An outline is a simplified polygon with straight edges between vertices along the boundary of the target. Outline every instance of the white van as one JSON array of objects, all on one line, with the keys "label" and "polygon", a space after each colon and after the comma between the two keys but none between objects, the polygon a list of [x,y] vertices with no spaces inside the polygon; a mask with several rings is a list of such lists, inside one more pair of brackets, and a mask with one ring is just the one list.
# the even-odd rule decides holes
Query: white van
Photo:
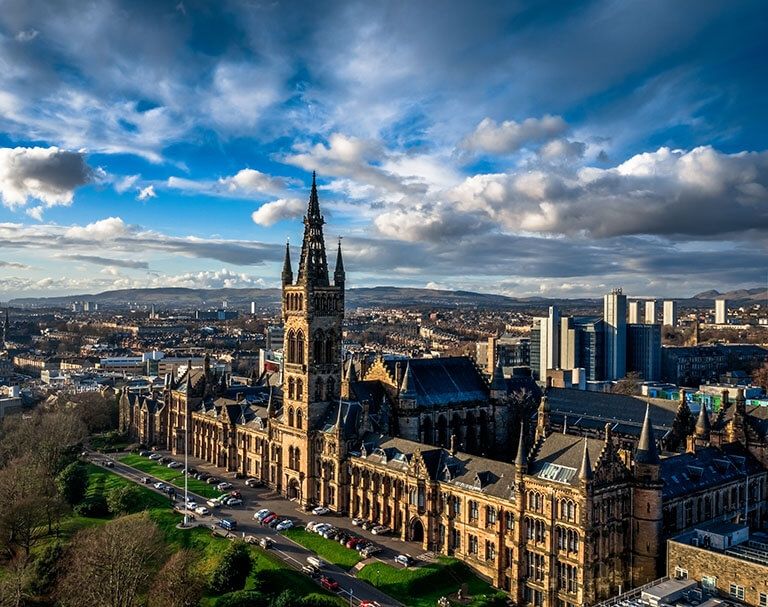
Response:
[{"label": "white van", "polygon": [[325,564],[324,561],[319,558],[315,556],[310,556],[306,558],[306,561],[311,565],[318,568],[322,568]]}]

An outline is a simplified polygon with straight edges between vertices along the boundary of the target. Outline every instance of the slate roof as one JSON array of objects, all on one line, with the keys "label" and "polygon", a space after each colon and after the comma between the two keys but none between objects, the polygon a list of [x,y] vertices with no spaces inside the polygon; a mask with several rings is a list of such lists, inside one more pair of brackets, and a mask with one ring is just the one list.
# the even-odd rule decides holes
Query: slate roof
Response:
[{"label": "slate roof", "polygon": [[561,424],[566,416],[568,427],[576,427],[603,432],[606,422],[614,422],[613,431],[618,434],[639,436],[641,431],[647,404],[650,403],[650,418],[658,437],[662,436],[672,428],[679,402],[675,401],[560,388],[548,388],[547,393],[551,411],[550,416],[554,422]]},{"label": "slate roof", "polygon": [[749,475],[766,472],[759,461],[737,442],[719,447],[708,447],[698,450],[694,453],[684,453],[661,459],[661,477],[664,482],[662,494],[664,500],[669,500],[716,487],[742,479]]},{"label": "slate roof", "polygon": [[357,437],[362,421],[362,408],[359,402],[353,402],[343,401],[329,406],[324,420],[321,426],[322,431],[328,433],[335,431],[339,407],[342,406],[342,436],[346,439]]},{"label": "slate roof", "polygon": [[[529,461],[528,473],[539,478],[576,485],[580,482],[577,475],[582,463],[585,437],[559,433],[549,434],[537,450],[533,459]],[[587,448],[591,464],[593,468],[598,460],[604,446],[604,439],[587,438]]]},{"label": "slate roof", "polygon": [[[472,360],[466,357],[447,357],[430,359],[410,359],[409,363],[415,386],[417,405],[427,407],[442,406],[468,402],[474,402],[487,400],[489,396],[489,386],[474,364]],[[395,367],[398,361],[390,360],[385,360],[384,364],[393,378],[396,373]],[[401,366],[401,372],[405,372],[403,361],[399,361]]]}]

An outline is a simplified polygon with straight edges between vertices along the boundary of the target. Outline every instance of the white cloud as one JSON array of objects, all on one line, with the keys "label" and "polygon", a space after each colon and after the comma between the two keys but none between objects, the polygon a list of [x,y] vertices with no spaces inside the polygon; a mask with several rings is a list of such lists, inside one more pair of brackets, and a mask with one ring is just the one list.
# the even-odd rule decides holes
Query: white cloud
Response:
[{"label": "white cloud", "polygon": [[67,206],[72,204],[75,189],[92,181],[94,176],[92,169],[88,166],[82,153],[62,150],[56,147],[43,148],[39,147],[30,148],[18,147],[16,148],[0,148],[0,198],[6,206],[13,208],[26,205],[30,199],[38,200],[46,207],[61,205]]},{"label": "white cloud", "polygon": [[262,288],[266,286],[265,280],[247,274],[234,272],[228,269],[224,268],[217,271],[206,271],[194,272],[173,276],[162,275],[153,279],[153,283],[159,286],[170,286],[192,288],[244,288],[248,287],[257,288]]},{"label": "white cloud", "polygon": [[557,137],[565,132],[568,128],[566,122],[559,116],[546,115],[541,118],[527,118],[522,123],[511,120],[505,121],[500,124],[489,118],[485,118],[479,123],[474,132],[465,139],[462,144],[466,149],[497,154],[507,154],[518,150],[530,144],[539,144]]},{"label": "white cloud", "polygon": [[156,198],[157,195],[154,189],[154,185],[151,184],[143,188],[139,188],[137,196],[137,199],[143,201],[152,198]]},{"label": "white cloud", "polygon": [[31,41],[35,39],[40,33],[34,29],[20,30],[15,36],[15,40],[22,43]]},{"label": "white cloud", "polygon": [[139,173],[134,175],[129,175],[121,177],[116,180],[114,184],[114,190],[121,194],[133,188],[136,183],[140,177]]},{"label": "white cloud", "polygon": [[283,193],[288,186],[298,183],[296,180],[282,177],[275,177],[254,169],[245,168],[230,176],[222,177],[217,180],[196,180],[173,176],[169,177],[164,184],[166,187],[188,193],[197,193],[210,196],[225,197],[242,197],[249,198],[260,195],[270,195]]},{"label": "white cloud", "polygon": [[129,233],[129,228],[120,217],[111,217],[93,222],[84,226],[74,226],[65,230],[64,236],[73,239],[90,240],[102,242],[107,241],[112,241]]},{"label": "white cloud", "polygon": [[282,220],[299,217],[303,214],[305,208],[305,204],[302,200],[295,198],[288,198],[286,199],[279,199],[266,203],[252,213],[252,219],[254,223],[264,226],[270,226]]}]

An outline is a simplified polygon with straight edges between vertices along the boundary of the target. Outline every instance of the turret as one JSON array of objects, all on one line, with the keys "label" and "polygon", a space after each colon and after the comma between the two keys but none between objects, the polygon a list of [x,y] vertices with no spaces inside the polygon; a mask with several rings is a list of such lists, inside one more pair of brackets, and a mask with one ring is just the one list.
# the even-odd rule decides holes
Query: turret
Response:
[{"label": "turret", "polygon": [[516,458],[515,457],[516,475],[522,475],[527,474],[527,445],[525,427],[524,421],[521,420],[520,427],[520,434]]},{"label": "turret", "polygon": [[339,239],[337,251],[337,255],[334,273],[334,285],[338,287],[344,287],[345,279],[345,272],[343,262],[341,243],[341,239]]},{"label": "turret", "polygon": [[585,437],[583,441],[583,450],[581,464],[578,475],[579,479],[586,484],[593,478],[593,472],[588,449],[588,439]]},{"label": "turret", "polygon": [[537,440],[546,438],[550,431],[550,406],[548,402],[548,398],[545,391],[541,398],[538,410],[537,419],[536,438]]},{"label": "turret", "polygon": [[414,405],[417,398],[415,382],[410,365],[410,360],[408,360],[404,376],[399,389],[399,400],[402,406],[403,401],[413,401]]},{"label": "turret", "polygon": [[507,394],[507,385],[503,373],[503,369],[501,363],[501,358],[499,357],[493,372],[490,387],[490,395],[491,399],[499,401],[505,398]]},{"label": "turret", "polygon": [[708,441],[710,437],[711,425],[709,416],[706,405],[703,401],[702,403],[695,427],[695,435],[697,438],[704,439]]},{"label": "turret", "polygon": [[284,286],[291,285],[293,281],[293,276],[291,260],[290,255],[290,247],[289,242],[286,242],[286,245],[284,261],[282,272],[282,285]]},{"label": "turret", "polygon": [[[653,467],[658,468],[660,460],[655,439],[653,427],[650,418],[650,404],[648,404],[646,410],[645,416],[640,436],[635,453],[634,461],[636,465],[644,468],[649,467]],[[658,476],[658,469],[655,474]]]}]

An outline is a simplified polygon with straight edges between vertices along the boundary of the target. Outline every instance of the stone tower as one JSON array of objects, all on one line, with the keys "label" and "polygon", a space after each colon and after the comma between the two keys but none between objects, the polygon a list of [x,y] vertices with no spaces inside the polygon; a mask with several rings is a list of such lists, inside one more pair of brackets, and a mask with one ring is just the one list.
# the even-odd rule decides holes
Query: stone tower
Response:
[{"label": "stone tower", "polygon": [[283,399],[282,431],[283,465],[281,485],[288,498],[297,498],[304,505],[316,499],[319,488],[315,483],[311,436],[325,417],[330,404],[339,398],[342,365],[341,352],[342,321],[344,314],[344,287],[345,277],[340,242],[338,249],[333,284],[329,280],[328,268],[323,232],[324,219],[320,212],[316,182],[314,172],[307,213],[304,219],[304,233],[298,271],[295,282],[287,246],[282,276],[282,314],[285,327],[284,348]]},{"label": "stone tower", "polygon": [[662,501],[662,484],[660,472],[660,459],[650,418],[650,406],[648,404],[641,433],[634,456],[634,470],[635,484],[633,494],[632,547],[633,554],[632,563],[632,586],[642,585],[657,578],[659,567],[658,557],[662,552],[662,539],[661,535],[663,518]]}]

